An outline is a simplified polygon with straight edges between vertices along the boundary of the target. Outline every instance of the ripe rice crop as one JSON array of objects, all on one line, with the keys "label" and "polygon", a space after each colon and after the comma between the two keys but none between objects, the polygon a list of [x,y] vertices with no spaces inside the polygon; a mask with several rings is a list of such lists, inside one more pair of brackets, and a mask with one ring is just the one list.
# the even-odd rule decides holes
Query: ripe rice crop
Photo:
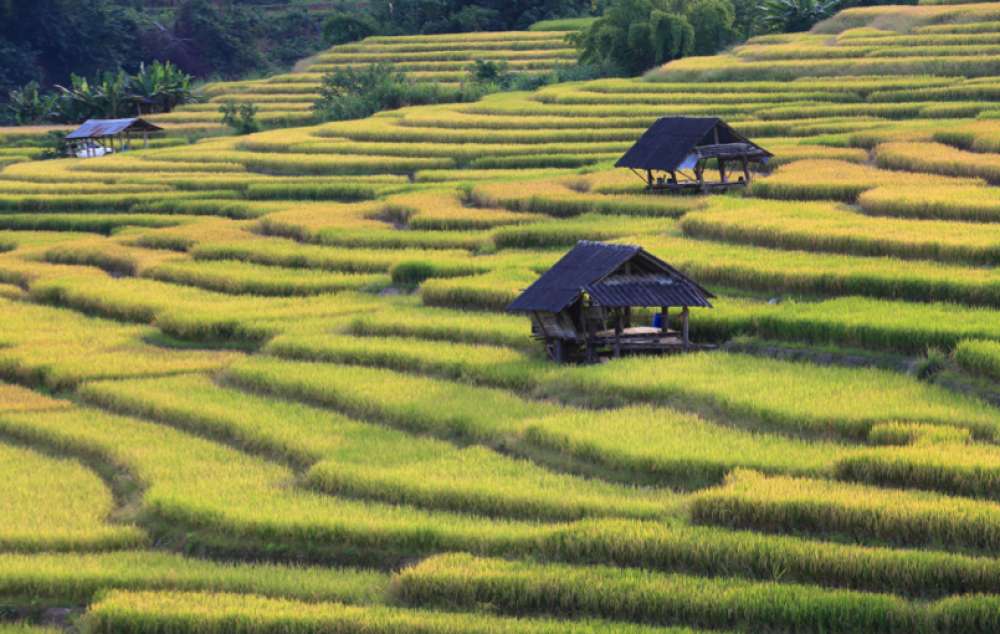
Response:
[{"label": "ripe rice crop", "polygon": [[372,274],[336,273],[298,268],[292,269],[243,262],[236,260],[192,261],[173,260],[159,264],[142,271],[145,277],[232,294],[275,295],[307,295],[349,290],[370,289],[388,285],[388,276]]},{"label": "ripe rice crop", "polygon": [[867,213],[881,215],[921,218],[963,220],[981,222],[992,222],[1000,219],[1000,200],[990,187],[944,186],[929,188],[914,189],[903,187],[888,186],[868,190],[860,194],[857,201],[859,206]]},{"label": "ripe rice crop", "polygon": [[0,554],[0,588],[6,596],[27,596],[70,603],[86,603],[107,590],[115,588],[134,591],[149,590],[216,591],[302,599],[307,601],[334,600],[349,603],[366,603],[379,600],[389,582],[387,575],[365,570],[285,566],[266,564],[230,564],[185,557],[171,553],[140,550],[127,550],[117,552],[84,554],[72,553]]},{"label": "ripe rice crop", "polygon": [[880,167],[928,172],[953,176],[977,177],[982,178],[995,185],[1000,183],[1000,157],[981,153],[967,152],[937,143],[888,143],[876,147],[876,160]]},{"label": "ripe rice crop", "polygon": [[799,632],[855,632],[859,631],[910,632],[919,618],[914,605],[891,595],[825,589],[809,586],[771,582],[754,582],[728,578],[715,579],[596,566],[588,567],[514,562],[457,554],[432,557],[397,574],[391,587],[396,597],[408,605],[444,605],[469,608],[486,603],[507,614],[556,613],[571,616],[582,615],[659,624],[694,622],[711,627],[735,627],[751,631],[776,626]]},{"label": "ripe rice crop", "polygon": [[515,299],[521,291],[537,279],[537,274],[533,271],[521,268],[502,269],[479,275],[446,279],[429,279],[420,286],[421,298],[425,305],[470,310],[488,310],[497,312],[501,311]]},{"label": "ripe rice crop", "polygon": [[437,550],[466,550],[476,552],[521,552],[547,531],[559,526],[486,519],[440,511],[432,513],[408,506],[380,504],[327,496],[290,486],[294,473],[284,467],[161,425],[82,408],[63,412],[0,415],[0,430],[24,440],[80,455],[128,474],[143,486],[142,520],[163,536],[180,530],[187,545],[192,548],[211,546],[215,552],[247,552],[270,542],[272,552],[318,561],[342,560],[382,562],[398,562],[400,558]]},{"label": "ripe rice crop", "polygon": [[1000,232],[991,224],[971,225],[967,223],[938,220],[907,220],[866,216],[831,203],[774,203],[719,207],[711,210],[688,215],[680,221],[681,228],[690,236],[769,247],[875,256],[888,256],[983,264],[994,264],[1000,257]]},{"label": "ripe rice crop", "polygon": [[[826,367],[726,353],[699,353],[659,359],[629,358],[595,367],[577,367],[546,376],[541,388],[545,393],[580,398],[595,404],[612,404],[626,400],[640,400],[675,407],[716,409],[736,418],[746,418],[762,426],[790,432],[864,438],[873,424],[901,420],[967,427],[983,437],[994,437],[999,419],[984,403],[955,395],[941,388],[925,385],[909,377],[882,370]],[[841,398],[844,393],[853,394],[848,403]],[[769,389],[769,385],[782,385],[781,391]]]},{"label": "ripe rice crop", "polygon": [[609,240],[627,237],[634,239],[639,236],[659,233],[670,227],[672,223],[656,218],[638,218],[600,215],[593,213],[586,213],[567,220],[548,220],[498,228],[493,233],[493,240],[497,247],[503,249],[539,249],[574,246],[579,240]]},{"label": "ripe rice crop", "polygon": [[13,384],[0,383],[0,412],[37,411],[60,409],[70,406],[67,401],[57,400],[38,392]]},{"label": "ripe rice crop", "polygon": [[981,375],[994,380],[1000,380],[1000,342],[970,339],[960,341],[954,351],[955,361],[965,370],[971,373]]},{"label": "ripe rice crop", "polygon": [[63,550],[97,550],[134,547],[145,543],[146,537],[142,531],[131,525],[115,525],[109,522],[109,516],[116,506],[111,493],[98,476],[74,460],[51,458],[31,450],[0,444],[0,473],[5,481],[4,492],[0,505],[4,521],[0,531],[0,548],[10,551]]},{"label": "ripe rice crop", "polygon": [[862,347],[919,355],[931,347],[952,348],[963,338],[997,338],[996,311],[953,304],[933,303],[914,303],[855,297],[844,297],[817,302],[788,302],[773,306],[751,302],[726,302],[700,319],[701,329],[708,329],[720,336],[751,334],[765,338],[803,341],[823,345]]},{"label": "ripe rice crop", "polygon": [[752,471],[734,470],[723,487],[708,490],[695,496],[691,506],[692,519],[697,522],[737,528],[745,528],[770,532],[785,532],[844,536],[856,541],[886,543],[906,547],[934,547],[951,549],[993,551],[1000,538],[996,530],[999,507],[993,503],[956,498],[932,493],[910,492],[859,485],[782,477],[766,477]]},{"label": "ripe rice crop", "polygon": [[704,283],[722,284],[727,287],[774,293],[800,293],[825,296],[855,295],[885,299],[905,299],[918,302],[942,301],[985,306],[1000,306],[1000,278],[992,268],[972,267],[928,261],[905,261],[895,258],[826,254],[814,251],[780,250],[667,235],[643,236],[642,243],[646,249],[671,261],[672,265]]},{"label": "ripe rice crop", "polygon": [[354,317],[349,330],[354,334],[364,336],[402,336],[419,337],[424,339],[504,346],[519,348],[534,348],[533,342],[526,336],[523,319],[514,316],[471,313],[443,308],[405,306],[399,306],[407,312],[407,320],[398,319],[396,310],[381,311]]},{"label": "ripe rice crop", "polygon": [[903,445],[923,443],[938,444],[956,443],[961,444],[971,442],[971,434],[969,430],[947,426],[918,423],[890,422],[873,426],[869,433],[868,438],[869,443],[876,445]]},{"label": "ripe rice crop", "polygon": [[712,423],[698,416],[663,407],[638,406],[606,412],[574,411],[528,422],[522,434],[528,445],[578,459],[585,464],[592,463],[627,474],[630,481],[649,482],[661,486],[693,488],[718,483],[732,467],[741,466],[773,473],[821,474],[828,472],[837,456],[842,455],[847,448],[833,443],[799,441],[771,434],[752,432]]},{"label": "ripe rice crop", "polygon": [[931,550],[896,549],[883,546],[864,546],[748,531],[736,531],[714,527],[608,519],[582,521],[552,534],[540,545],[540,551],[547,559],[578,564],[605,564],[666,571],[678,571],[708,576],[734,576],[771,581],[779,569],[781,582],[803,583],[877,592],[887,591],[913,597],[934,598],[971,592],[991,592],[1000,574],[1000,566],[993,557],[960,555]]},{"label": "ripe rice crop", "polygon": [[[515,211],[541,213],[560,218],[590,213],[631,216],[679,216],[704,204],[697,200],[663,196],[662,197],[607,195],[583,192],[573,189],[579,179],[554,183],[550,181],[532,182],[517,182],[476,186],[472,191],[471,198],[476,205],[487,207],[502,207]],[[618,223],[625,224],[622,219],[616,219]],[[590,217],[591,222],[601,219]]]},{"label": "ripe rice crop", "polygon": [[956,495],[994,500],[1000,499],[1000,457],[993,446],[962,443],[958,444],[922,444],[910,446],[872,449],[841,457],[837,462],[836,474],[839,479],[907,489],[911,488],[929,490]]},{"label": "ripe rice crop", "polygon": [[548,369],[518,351],[500,347],[392,337],[362,337],[324,334],[320,335],[294,335],[279,337],[269,342],[265,349],[268,353],[288,359],[362,365],[443,376],[450,379],[463,380],[512,389],[524,389],[530,387],[536,375]]},{"label": "ripe rice crop", "polygon": [[974,185],[978,181],[971,179],[958,179],[905,172],[879,170],[869,166],[830,160],[804,160],[782,166],[772,175],[754,182],[752,189],[754,195],[770,198],[803,200],[830,199],[852,202],[865,190],[888,185],[904,187],[908,186],[922,189],[942,185]]},{"label": "ripe rice crop", "polygon": [[90,610],[85,619],[88,630],[94,634],[111,634],[131,629],[140,624],[143,629],[154,627],[177,634],[223,634],[238,630],[245,634],[260,634],[282,632],[289,634],[315,634],[333,631],[356,634],[506,634],[699,634],[698,630],[683,628],[658,628],[587,621],[570,622],[489,616],[477,613],[438,612],[378,606],[353,607],[337,603],[313,603],[239,595],[212,593],[116,592],[105,594]]},{"label": "ripe rice crop", "polygon": [[[562,408],[549,404],[529,402],[510,393],[495,389],[465,386],[444,380],[413,376],[388,370],[310,362],[297,362],[261,357],[248,359],[230,366],[225,374],[226,380],[253,391],[307,401],[330,407],[359,418],[385,421],[409,430],[427,432],[445,437],[490,439],[509,432],[520,420],[556,413]],[[391,393],[381,388],[388,384],[395,386]]]}]

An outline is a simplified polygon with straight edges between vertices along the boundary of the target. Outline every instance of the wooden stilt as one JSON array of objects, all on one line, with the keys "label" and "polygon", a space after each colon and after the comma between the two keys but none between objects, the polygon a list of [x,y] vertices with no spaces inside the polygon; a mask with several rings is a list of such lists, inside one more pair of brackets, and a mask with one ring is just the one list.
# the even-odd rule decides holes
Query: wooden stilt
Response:
[{"label": "wooden stilt", "polygon": [[685,350],[688,350],[690,346],[689,329],[689,308],[685,306],[682,310],[682,342]]}]

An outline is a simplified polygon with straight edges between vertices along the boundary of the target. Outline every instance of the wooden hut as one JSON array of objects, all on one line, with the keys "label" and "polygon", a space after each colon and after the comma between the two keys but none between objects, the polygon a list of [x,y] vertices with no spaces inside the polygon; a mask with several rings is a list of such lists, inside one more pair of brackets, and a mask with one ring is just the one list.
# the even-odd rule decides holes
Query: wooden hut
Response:
[{"label": "wooden hut", "polygon": [[[694,348],[689,336],[689,307],[711,307],[709,299],[715,297],[710,292],[668,264],[636,245],[615,245],[589,241],[581,241],[507,307],[508,312],[528,314],[532,321],[532,335],[545,342],[549,357],[560,362],[581,359],[591,362],[606,354],[618,357],[625,353],[682,351]],[[659,311],[648,326],[633,325],[636,307],[654,308]],[[679,330],[671,330],[670,308],[679,307]]]},{"label": "wooden hut", "polygon": [[140,118],[124,118],[122,119],[90,119],[65,137],[72,155],[82,158],[94,157],[130,149],[134,135],[141,135],[144,147],[148,147],[149,134],[162,131],[163,129]]},{"label": "wooden hut", "polygon": [[[723,121],[715,117],[665,117],[657,120],[615,165],[630,169],[646,182],[647,190],[657,192],[685,192],[706,193],[744,186],[750,183],[752,175],[750,167],[756,163],[766,163],[772,154],[739,134]],[[705,174],[711,160],[716,162],[719,179],[713,181]]]}]

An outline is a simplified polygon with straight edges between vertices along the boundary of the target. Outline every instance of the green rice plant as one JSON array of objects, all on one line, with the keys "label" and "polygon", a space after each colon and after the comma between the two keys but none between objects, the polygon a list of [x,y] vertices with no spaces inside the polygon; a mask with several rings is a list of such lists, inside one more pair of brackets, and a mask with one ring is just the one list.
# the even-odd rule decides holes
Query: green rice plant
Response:
[{"label": "green rice plant", "polygon": [[[428,432],[445,437],[489,440],[498,438],[516,428],[518,422],[528,418],[557,413],[562,409],[555,405],[527,401],[508,392],[490,388],[465,386],[444,380],[410,375],[379,368],[368,368],[311,362],[286,361],[265,357],[254,357],[231,365],[225,373],[225,380],[248,390],[320,404],[359,418],[379,420],[413,431]],[[385,385],[393,385],[391,392],[384,389]]]},{"label": "green rice plant", "polygon": [[473,552],[524,552],[544,533],[560,525],[488,519],[439,511],[431,512],[404,505],[389,505],[323,495],[291,486],[295,475],[288,468],[159,424],[83,408],[65,411],[0,415],[0,430],[19,439],[85,458],[124,475],[142,486],[141,521],[159,539],[182,539],[187,549],[231,554],[267,551],[273,555],[315,562],[342,561],[388,564],[423,553],[445,550],[467,550]]},{"label": "green rice plant", "polygon": [[753,579],[822,585],[863,591],[886,592],[921,598],[934,598],[971,592],[991,592],[1000,570],[995,559],[988,556],[969,556],[930,550],[917,550],[850,544],[749,531],[737,531],[708,526],[690,526],[674,523],[610,519],[597,519],[580,522],[552,534],[539,545],[539,554],[546,559],[577,564],[605,564],[710,576],[738,576]]},{"label": "green rice plant", "polygon": [[270,200],[274,199],[287,200],[296,200],[300,199],[313,200],[332,200],[349,202],[365,200],[371,200],[377,197],[378,193],[374,187],[369,185],[344,183],[303,185],[265,184],[249,185],[245,190],[248,198]]},{"label": "green rice plant", "polygon": [[529,519],[574,519],[585,516],[661,517],[672,509],[673,495],[664,491],[636,489],[550,473],[527,461],[510,459],[481,447],[458,448],[449,444],[347,419],[332,412],[276,399],[260,397],[216,385],[207,377],[190,375],[157,381],[125,381],[90,383],[80,390],[85,400],[119,412],[153,418],[202,434],[208,434],[250,450],[286,459],[309,469],[305,482],[314,489],[343,496],[502,517],[523,517]]},{"label": "green rice plant", "polygon": [[390,306],[385,310],[357,316],[352,320],[349,329],[351,333],[363,336],[385,336],[418,337],[424,339],[511,347],[523,350],[535,347],[522,318],[506,315],[490,314],[404,304]]},{"label": "green rice plant", "polygon": [[994,447],[985,445],[963,443],[933,444],[924,442],[918,445],[865,450],[838,458],[836,466],[836,476],[842,480],[862,482],[876,485],[929,490],[956,495],[994,500],[1000,499],[1000,460]]},{"label": "green rice plant", "polygon": [[395,370],[437,375],[447,378],[511,389],[525,389],[531,386],[539,374],[548,368],[521,352],[496,346],[421,340],[398,337],[360,337],[348,335],[283,335],[272,340],[263,348],[266,352],[283,358],[299,360],[362,365],[387,368]]},{"label": "green rice plant", "polygon": [[865,216],[837,204],[813,202],[807,203],[774,202],[763,204],[717,206],[707,211],[689,215],[681,220],[680,227],[690,236],[776,248],[843,253],[871,256],[890,256],[909,259],[925,259],[982,264],[992,264],[998,261],[1000,234],[991,224],[971,225],[967,223],[941,220],[914,220]]},{"label": "green rice plant", "polygon": [[294,241],[276,238],[256,238],[231,242],[209,242],[195,246],[190,252],[195,260],[235,260],[259,264],[292,268],[317,269],[350,273],[370,273],[389,272],[399,265],[415,261],[426,261],[435,267],[436,271],[449,271],[453,274],[468,274],[485,272],[488,266],[471,261],[467,252],[461,251],[414,249],[391,250],[373,249],[346,249],[299,243]]},{"label": "green rice plant", "polygon": [[538,249],[574,246],[579,240],[609,240],[627,237],[637,240],[643,235],[660,233],[673,225],[669,221],[657,218],[626,218],[588,213],[570,219],[558,220],[548,220],[499,228],[493,232],[493,241],[499,249]]},{"label": "green rice plant", "polygon": [[[852,438],[864,438],[873,424],[899,420],[949,425],[972,430],[977,436],[991,438],[996,434],[998,417],[983,403],[889,371],[835,367],[818,367],[807,364],[725,353],[699,353],[657,359],[629,358],[593,367],[578,367],[547,375],[540,387],[543,393],[557,395],[566,400],[580,399],[593,404],[611,404],[639,400],[675,407],[706,408],[782,431],[812,434],[831,434]],[[848,401],[841,398],[846,392],[853,396]]]},{"label": "green rice plant", "polygon": [[112,494],[98,476],[74,460],[52,458],[28,449],[0,444],[0,472],[5,481],[5,492],[0,505],[4,519],[0,534],[0,549],[23,552],[46,550],[84,551],[134,547],[146,543],[146,536],[141,530],[130,524],[115,525],[108,520],[116,505]]},{"label": "green rice plant", "polygon": [[767,477],[751,471],[735,470],[728,476],[726,485],[695,495],[690,508],[693,522],[764,531],[842,536],[852,540],[883,543],[906,547],[927,547],[990,552],[997,547],[996,515],[1000,510],[994,503],[950,497],[933,493],[903,491],[827,481],[800,479],[781,476]]},{"label": "green rice plant", "polygon": [[391,589],[398,599],[409,605],[444,605],[469,608],[487,603],[509,614],[554,613],[570,616],[582,615],[659,624],[694,622],[711,627],[733,627],[752,631],[765,627],[779,627],[800,632],[910,631],[921,621],[915,605],[891,595],[822,589],[818,587],[770,582],[754,582],[729,578],[710,579],[677,574],[665,574],[600,566],[584,567],[516,562],[455,554],[432,557],[395,575]]},{"label": "green rice plant", "polygon": [[[766,292],[831,296],[853,295],[887,299],[904,299],[916,302],[943,301],[972,305],[995,306],[1000,304],[1000,280],[991,268],[973,267],[929,261],[904,261],[898,258],[826,254],[816,251],[772,249],[688,238],[666,234],[657,236],[642,236],[643,247],[704,284],[720,284],[726,287]],[[691,216],[695,236],[700,230],[695,217]]]},{"label": "green rice plant", "polygon": [[967,443],[971,441],[971,434],[968,429],[964,429],[940,425],[931,425],[923,423],[891,422],[874,425],[868,435],[869,443],[877,445],[903,445],[923,443],[937,444],[948,443]]},{"label": "green rice plant", "polygon": [[0,350],[0,375],[20,383],[52,389],[72,388],[83,380],[145,376],[163,376],[185,372],[215,370],[232,360],[232,353],[221,351],[197,350],[171,350],[143,341],[155,332],[151,327],[129,326],[106,320],[87,317],[70,310],[2,299],[0,303],[5,315],[5,329]]},{"label": "green rice plant", "polygon": [[986,154],[968,152],[937,143],[888,143],[876,147],[876,161],[880,167],[928,172],[953,176],[977,177],[982,178],[993,184],[1000,184],[1000,158]]},{"label": "green rice plant", "polygon": [[454,160],[443,158],[410,158],[386,156],[321,156],[313,154],[283,154],[245,153],[242,159],[248,170],[261,173],[281,175],[331,175],[342,174],[346,175],[379,173],[398,174],[411,173],[421,169],[442,169],[454,167]]},{"label": "green rice plant", "polygon": [[162,552],[139,550],[124,550],[117,552],[81,554],[77,553],[0,554],[0,588],[7,597],[30,597],[47,602],[87,603],[110,589],[133,590],[217,591],[264,596],[294,598],[307,601],[332,600],[348,603],[367,603],[379,601],[389,581],[386,575],[369,570],[339,569],[261,564],[219,563]]},{"label": "green rice plant", "polygon": [[85,617],[86,626],[92,634],[109,634],[142,627],[145,632],[219,634],[238,631],[244,634],[312,634],[335,631],[351,634],[495,634],[613,634],[698,634],[697,630],[686,628],[656,628],[637,625],[594,621],[563,621],[497,617],[475,613],[440,612],[380,606],[348,606],[338,603],[315,603],[220,593],[140,592],[115,591],[102,596]]},{"label": "green rice plant", "polygon": [[822,345],[835,345],[876,349],[912,354],[923,354],[930,348],[952,349],[964,338],[997,338],[995,311],[979,308],[970,308],[954,304],[901,302],[855,297],[845,297],[817,302],[786,302],[775,306],[749,302],[728,302],[717,305],[715,310],[700,319],[699,332],[708,330],[718,337],[737,334],[751,334],[771,339],[805,341]]},{"label": "green rice plant", "polygon": [[479,275],[442,279],[430,279],[423,283],[420,288],[421,298],[425,305],[452,308],[463,310],[482,310],[501,311],[515,299],[523,290],[537,279],[537,274],[531,270],[520,268],[503,268]]},{"label": "green rice plant", "polygon": [[96,213],[83,213],[79,214],[69,213],[25,213],[23,214],[0,214],[0,229],[18,231],[46,231],[89,232],[109,235],[125,227],[145,227],[154,228],[175,226],[188,222],[192,222],[194,218],[179,216],[167,216],[148,214],[114,213],[110,214]]},{"label": "green rice plant", "polygon": [[595,464],[627,475],[631,481],[647,482],[663,486],[694,488],[719,483],[730,469],[739,466],[757,469],[765,472],[820,475],[828,473],[837,457],[844,455],[848,447],[828,442],[805,442],[767,433],[757,433],[710,422],[697,415],[663,407],[635,406],[612,411],[572,410],[547,418],[529,421],[522,432],[523,440],[528,446],[578,460],[585,464]]},{"label": "green rice plant", "polygon": [[217,216],[237,220],[258,218],[285,206],[260,202],[236,201],[228,199],[197,199],[195,200],[164,200],[136,205],[132,208],[133,212],[151,213],[168,215],[179,214],[185,214],[195,216]]},{"label": "green rice plant", "polygon": [[32,288],[33,297],[44,301],[122,320],[145,323],[156,322],[158,328],[181,339],[242,342],[258,342],[282,332],[370,309],[377,303],[374,297],[343,293],[283,298],[246,295],[234,296],[149,279],[129,278],[114,279],[104,276],[56,278],[35,283]]},{"label": "green rice plant", "polygon": [[153,266],[142,272],[145,277],[178,284],[193,286],[230,294],[275,295],[280,296],[317,294],[348,290],[370,289],[388,285],[390,279],[383,275],[328,272],[297,268],[290,269],[231,260],[192,261],[174,260]]},{"label": "green rice plant", "polygon": [[954,352],[954,358],[961,368],[973,374],[983,376],[993,380],[1000,380],[1000,342],[986,340],[966,339],[957,343]]}]

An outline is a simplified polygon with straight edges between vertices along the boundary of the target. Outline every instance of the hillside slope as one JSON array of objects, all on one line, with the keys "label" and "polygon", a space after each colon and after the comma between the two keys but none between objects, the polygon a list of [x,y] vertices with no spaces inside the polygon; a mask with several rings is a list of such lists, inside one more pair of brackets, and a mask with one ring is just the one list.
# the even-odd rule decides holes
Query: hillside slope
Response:
[{"label": "hillside slope", "polygon": [[[991,46],[1000,42],[1000,4],[849,9],[806,34],[759,38],[722,56],[680,60],[639,79],[566,84],[460,104],[405,109],[362,120],[286,129],[100,159],[18,163],[0,171],[0,303],[5,318],[0,343],[0,439],[10,456],[0,466],[13,491],[0,532],[0,583],[13,604],[88,606],[87,626],[96,632],[799,632],[995,632],[1000,598],[1000,461],[1000,384],[1000,132],[1000,80]],[[580,238],[640,243],[717,291],[715,307],[692,314],[695,339],[728,345],[725,351],[558,367],[544,360],[525,319],[501,313],[506,303]],[[646,196],[634,175],[608,166],[658,115],[719,115],[777,155],[746,196]],[[65,515],[76,490],[97,513]],[[18,466],[28,459],[45,475],[41,483]]]}]

